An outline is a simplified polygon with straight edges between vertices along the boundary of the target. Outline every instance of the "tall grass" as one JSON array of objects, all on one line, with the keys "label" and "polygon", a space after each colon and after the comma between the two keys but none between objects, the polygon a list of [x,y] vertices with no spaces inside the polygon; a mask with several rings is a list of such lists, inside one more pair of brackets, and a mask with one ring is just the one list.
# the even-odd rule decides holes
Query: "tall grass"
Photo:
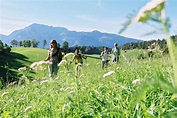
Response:
[{"label": "tall grass", "polygon": [[[177,90],[176,92],[177,84],[177,58],[176,60],[177,54],[177,48],[174,44],[172,40],[169,35],[170,26],[169,19],[165,17],[165,13],[164,9],[166,2],[165,0],[154,1],[152,0],[139,10],[139,11],[136,15],[132,15],[129,19],[124,25],[122,29],[121,28],[120,33],[124,32],[132,22],[137,21],[142,23],[146,23],[149,21],[151,21],[161,25],[163,28],[164,34],[166,35],[166,39],[170,57],[168,71],[161,70],[158,68],[154,69],[155,75],[156,76],[152,76],[151,80],[149,82],[149,79],[144,82],[140,88],[141,89],[136,90],[136,95],[140,95],[140,97],[137,97],[133,100],[132,105],[135,106],[135,105],[139,107],[140,102],[146,97],[148,96],[149,90],[149,88],[151,93],[152,91],[152,87],[155,91],[161,89],[165,90],[166,91],[161,92],[167,96],[165,97],[169,97],[169,95],[173,95],[173,100],[175,99],[176,102],[176,96]],[[159,106],[163,106],[159,109],[157,109],[157,113],[155,112],[154,114],[154,108],[153,108],[148,112],[152,115],[154,116],[158,115],[157,116],[161,117],[161,115],[159,116],[159,113],[166,114],[166,117],[174,117],[174,113],[175,115],[177,113],[176,108],[172,104],[172,107],[170,107],[174,110],[168,110],[173,112],[168,113],[164,113],[162,112],[166,110],[163,109],[164,106],[158,103]],[[169,72],[169,70],[173,72],[170,76],[164,76],[165,74],[163,73]],[[158,104],[153,103],[153,107]],[[172,64],[172,68],[169,66]],[[156,94],[160,92],[155,92],[155,94]],[[159,65],[161,64],[160,62]]]},{"label": "tall grass", "polygon": [[[172,85],[171,81],[172,73],[173,73],[171,64],[168,57],[149,59],[142,59],[138,60],[137,57],[133,57],[132,53],[137,53],[137,49],[133,51],[127,51],[127,53],[123,53],[119,65],[110,64],[106,69],[102,70],[101,65],[101,60],[90,58],[84,61],[84,65],[81,71],[81,75],[75,76],[75,65],[73,64],[69,65],[69,72],[64,65],[60,67],[59,73],[56,77],[52,78],[47,77],[47,75],[44,75],[44,71],[36,71],[36,75],[33,81],[27,81],[28,78],[26,78],[24,83],[20,85],[9,86],[9,87],[0,91],[0,107],[1,107],[0,111],[1,117],[49,117],[53,118],[58,117],[118,117],[158,117],[175,116],[176,107],[176,99],[172,97],[172,92],[168,91],[159,87],[159,82],[167,84]],[[103,77],[104,74],[111,71],[115,71],[115,73],[105,77]],[[157,78],[161,78],[160,80]]]},{"label": "tall grass", "polygon": [[[17,85],[4,89],[0,91],[0,117],[49,117],[54,118],[59,117],[63,118],[70,117],[74,118],[87,117],[106,117],[119,118],[142,117],[157,117],[161,118],[172,117],[176,118],[177,112],[176,79],[175,74],[176,72],[174,63],[176,63],[174,50],[177,48],[168,44],[170,53],[170,58],[165,56],[161,56],[158,58],[153,58],[139,59],[134,54],[141,53],[145,54],[146,52],[142,50],[140,51],[136,50],[130,51],[121,54],[120,63],[116,65],[111,63],[106,69],[102,70],[101,67],[101,60],[89,58],[85,61],[80,75],[75,75],[75,64],[69,65],[69,71],[65,66],[61,66],[58,75],[53,78],[49,78],[46,73],[47,68],[44,70],[36,70],[33,81],[29,81],[28,77],[24,76],[24,83],[21,85]],[[164,1],[160,5],[159,9],[152,9],[156,11],[161,11],[164,7]],[[141,21],[146,22],[150,17],[141,17]],[[115,72],[107,76],[103,77],[104,74],[110,72]],[[148,12],[148,16],[152,12]],[[29,61],[31,58],[29,55]]]},{"label": "tall grass", "polygon": [[[166,0],[153,0],[149,2],[139,10],[137,14],[133,15],[129,18],[128,22],[125,23],[123,27],[120,31],[119,33],[121,33],[125,31],[132,22],[137,21],[145,24],[146,23],[149,21],[151,21],[155,23],[160,24],[163,29],[163,33],[165,34],[168,48],[170,57],[171,58],[170,62],[171,61],[173,68],[172,86],[173,86],[175,90],[177,87],[177,58],[176,60],[177,54],[177,48],[174,44],[172,40],[169,35],[170,25],[169,19],[165,17],[165,12],[164,7],[165,9]],[[177,91],[173,92],[176,93]]]}]

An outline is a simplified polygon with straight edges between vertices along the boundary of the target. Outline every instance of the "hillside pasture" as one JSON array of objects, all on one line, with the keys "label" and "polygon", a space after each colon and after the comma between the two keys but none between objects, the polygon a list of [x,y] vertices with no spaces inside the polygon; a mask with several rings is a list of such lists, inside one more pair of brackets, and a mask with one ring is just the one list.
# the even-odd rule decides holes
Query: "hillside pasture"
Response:
[{"label": "hillside pasture", "polygon": [[[17,70],[20,68],[29,67],[29,65],[36,61],[43,60],[46,58],[47,54],[47,50],[43,49],[35,48],[12,48],[12,49],[11,53],[5,55],[0,57],[1,63],[0,69],[1,73],[0,72],[1,81],[4,83],[10,83],[10,82],[18,80],[20,76],[23,76],[21,75],[28,72],[24,72],[22,73]],[[33,75],[35,76],[33,72],[32,72],[28,74],[29,77]]]},{"label": "hillside pasture", "polygon": [[[173,83],[172,79],[173,73],[170,59],[164,56],[160,58],[152,58],[138,59],[138,54],[146,53],[146,51],[140,50],[129,50],[125,53],[121,52],[120,63],[114,64],[110,62],[108,67],[103,70],[101,67],[101,59],[97,59],[100,55],[89,55],[97,58],[88,57],[84,62],[80,75],[76,75],[75,70],[75,63],[64,65],[66,64],[61,65],[57,76],[50,78],[48,74],[47,64],[43,66],[44,70],[41,69],[33,70],[35,73],[32,74],[33,79],[30,81],[27,75],[31,73],[29,72],[23,71],[23,76],[19,79],[23,80],[23,84],[19,84],[15,86],[10,86],[0,91],[1,98],[0,99],[0,117],[49,117],[53,118],[60,117],[71,117],[75,118],[82,117],[90,118],[95,117],[114,117],[118,118],[131,117],[175,117],[177,114],[177,99],[174,93]],[[12,50],[12,53],[17,53],[24,56],[26,60],[17,60],[28,67],[34,62],[42,61],[47,56],[47,50],[39,49],[19,49],[17,48]],[[67,60],[68,62],[73,58],[68,56]]]}]

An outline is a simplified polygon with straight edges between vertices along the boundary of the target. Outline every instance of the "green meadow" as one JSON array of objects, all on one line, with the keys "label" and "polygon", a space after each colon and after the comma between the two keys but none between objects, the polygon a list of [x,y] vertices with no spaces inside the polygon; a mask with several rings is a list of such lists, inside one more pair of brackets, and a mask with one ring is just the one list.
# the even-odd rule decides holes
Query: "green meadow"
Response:
[{"label": "green meadow", "polygon": [[[9,59],[9,67],[5,67],[18,73],[19,81],[18,83],[9,83],[6,88],[0,89],[0,117],[5,118],[23,118],[27,117],[32,118],[100,118],[135,118],[142,117],[149,118],[160,117],[158,118],[175,117],[177,114],[177,98],[176,91],[173,87],[173,74],[172,65],[169,57],[158,54],[153,58],[148,58],[146,50],[128,50],[126,53],[121,51],[120,63],[114,65],[110,60],[108,67],[103,70],[101,67],[101,59],[92,58],[88,57],[84,62],[80,75],[76,75],[74,63],[70,64],[67,63],[60,66],[58,73],[58,75],[52,78],[48,76],[48,65],[43,65],[39,66],[34,69],[29,69],[29,67],[33,62],[37,62],[45,59],[47,55],[47,50],[35,48],[12,48],[11,55],[11,59]],[[144,59],[138,59],[139,55],[143,55]],[[17,69],[21,67],[27,67],[21,71]],[[73,57],[67,57],[68,63]],[[99,55],[90,55],[88,56],[99,57]]]}]

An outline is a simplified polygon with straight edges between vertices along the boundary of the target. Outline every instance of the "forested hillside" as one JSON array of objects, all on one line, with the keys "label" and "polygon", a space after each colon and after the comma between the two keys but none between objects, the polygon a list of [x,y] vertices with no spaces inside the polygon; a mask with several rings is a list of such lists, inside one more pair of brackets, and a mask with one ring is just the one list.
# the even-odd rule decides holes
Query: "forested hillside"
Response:
[{"label": "forested hillside", "polygon": [[[144,42],[137,43],[133,42],[124,44],[125,45],[121,46],[122,50],[137,49],[135,48],[140,49],[148,49],[150,45],[151,46],[153,44],[154,44],[158,45],[160,49],[165,49],[167,47],[166,43],[166,39],[161,39],[163,40],[158,39],[159,40],[142,41]],[[171,36],[172,39],[176,46],[177,44],[177,35],[173,35],[175,36]]]}]

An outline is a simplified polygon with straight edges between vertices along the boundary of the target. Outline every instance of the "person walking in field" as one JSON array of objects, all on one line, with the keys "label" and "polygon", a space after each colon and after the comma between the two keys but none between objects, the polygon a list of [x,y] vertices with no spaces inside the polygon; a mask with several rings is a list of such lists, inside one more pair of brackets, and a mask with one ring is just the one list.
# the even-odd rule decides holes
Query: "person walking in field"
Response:
[{"label": "person walking in field", "polygon": [[71,62],[70,61],[70,65],[73,61],[75,61],[77,74],[78,76],[80,74],[80,70],[83,64],[83,59],[86,59],[87,57],[83,55],[80,54],[78,49],[76,49],[75,52],[75,54]]},{"label": "person walking in field", "polygon": [[104,47],[104,49],[101,53],[100,57],[102,58],[102,69],[106,68],[108,64],[109,60],[109,53],[107,47]]},{"label": "person walking in field", "polygon": [[48,61],[52,64],[49,65],[49,72],[50,76],[57,75],[59,67],[58,66],[58,62],[59,64],[62,59],[62,53],[60,48],[59,48],[56,40],[51,40],[50,45],[50,49],[48,50],[48,54],[46,59],[43,61]]},{"label": "person walking in field", "polygon": [[117,63],[119,62],[120,50],[120,48],[119,48],[117,43],[114,43],[114,48],[112,50],[113,57],[112,58],[112,62]]}]

